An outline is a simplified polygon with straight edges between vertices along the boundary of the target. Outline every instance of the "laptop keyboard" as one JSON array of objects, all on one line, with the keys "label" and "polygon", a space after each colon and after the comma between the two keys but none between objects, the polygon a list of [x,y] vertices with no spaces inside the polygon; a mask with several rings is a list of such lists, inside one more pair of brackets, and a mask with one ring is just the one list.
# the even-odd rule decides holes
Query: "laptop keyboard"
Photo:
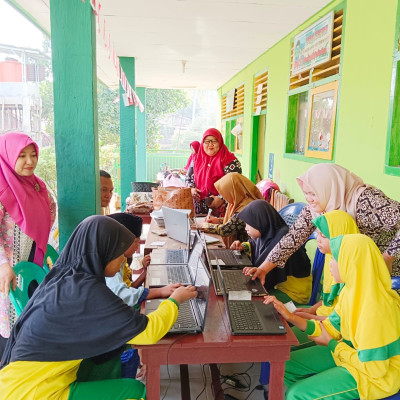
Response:
[{"label": "laptop keyboard", "polygon": [[173,327],[175,329],[189,328],[196,327],[197,325],[193,315],[192,310],[190,304],[191,303],[187,301],[180,304],[179,310],[178,317]]},{"label": "laptop keyboard", "polygon": [[183,266],[169,266],[167,271],[168,277],[168,283],[187,283],[188,279],[186,271]]},{"label": "laptop keyboard", "polygon": [[232,265],[243,264],[244,262],[241,255],[235,256],[232,251],[228,250],[227,250],[222,251],[213,253],[212,250],[210,253],[212,258],[216,257],[222,259],[223,261],[226,265]]},{"label": "laptop keyboard", "polygon": [[247,280],[246,276],[240,271],[237,272],[239,273],[234,273],[230,272],[226,273],[222,272],[227,291],[243,290],[243,288]]},{"label": "laptop keyboard", "polygon": [[260,322],[258,318],[254,304],[250,301],[229,301],[229,307],[230,313],[235,332],[236,330],[245,331],[259,331],[263,330],[262,324]]},{"label": "laptop keyboard", "polygon": [[185,263],[185,251],[183,250],[174,250],[168,251],[167,249],[166,254],[166,262],[169,263]]}]

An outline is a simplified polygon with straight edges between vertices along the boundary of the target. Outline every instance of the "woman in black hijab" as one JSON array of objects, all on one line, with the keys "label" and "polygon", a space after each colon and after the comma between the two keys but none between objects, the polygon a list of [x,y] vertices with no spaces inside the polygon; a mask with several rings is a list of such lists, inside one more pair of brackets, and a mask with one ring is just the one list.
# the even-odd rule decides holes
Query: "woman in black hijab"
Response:
[{"label": "woman in black hijab", "polygon": [[[255,200],[245,207],[237,216],[246,223],[246,230],[251,239],[247,243],[234,242],[231,247],[242,250],[247,248],[251,254],[252,263],[257,267],[261,265],[275,245],[288,231],[288,227],[277,211],[267,202],[263,200]],[[283,301],[292,300],[299,304],[307,303],[311,293],[312,278],[310,275],[310,261],[305,250],[302,246],[298,251],[295,252],[281,268],[275,268],[266,275],[265,287],[271,295],[271,292]],[[275,291],[274,288],[279,289]]]},{"label": "woman in black hijab", "polygon": [[0,391],[2,400],[55,398],[69,400],[108,399],[112,400],[137,399],[144,397],[145,389],[141,383],[133,379],[111,379],[108,374],[103,380],[84,382],[77,381],[77,372],[82,359],[91,358],[114,351],[127,343],[136,344],[153,344],[166,334],[176,320],[179,303],[196,296],[194,287],[179,288],[153,313],[147,316],[141,314],[127,305],[109,290],[105,284],[105,276],[111,276],[119,270],[124,259],[124,253],[128,251],[134,241],[135,236],[119,223],[110,218],[102,216],[93,216],[85,219],[75,230],[54,266],[28,302],[12,331],[3,356],[0,373]]}]

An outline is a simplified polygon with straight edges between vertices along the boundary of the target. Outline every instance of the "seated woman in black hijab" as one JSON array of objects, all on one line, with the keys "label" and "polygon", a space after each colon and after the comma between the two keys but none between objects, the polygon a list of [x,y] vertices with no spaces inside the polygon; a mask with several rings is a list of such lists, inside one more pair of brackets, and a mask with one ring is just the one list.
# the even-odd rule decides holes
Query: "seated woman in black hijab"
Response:
[{"label": "seated woman in black hijab", "polygon": [[119,270],[127,252],[133,244],[135,236],[119,223],[105,216],[93,216],[87,218],[76,228],[57,261],[43,282],[36,290],[13,328],[2,359],[0,374],[0,391],[2,400],[21,399],[45,399],[78,400],[103,399],[111,400],[140,399],[145,396],[144,384],[133,379],[112,379],[118,377],[105,373],[104,380],[92,381],[78,381],[77,373],[82,360],[112,352],[127,344],[153,344],[165,335],[176,320],[179,304],[197,295],[194,287],[179,287],[169,298],[162,302],[156,311],[146,316],[128,306],[105,286],[105,276],[112,276]]},{"label": "seated woman in black hijab", "polygon": [[[239,243],[241,242],[235,241],[230,248],[241,250],[245,250],[250,253],[252,262],[257,267],[263,263],[269,253],[274,247],[281,237],[287,233],[289,228],[276,210],[267,202],[263,200],[254,200],[249,204],[236,216],[246,223],[246,231],[250,238],[249,242]],[[275,295],[280,301],[285,302],[292,300],[298,304],[307,304],[311,293],[312,277],[310,274],[311,267],[309,259],[304,248],[301,247],[289,258],[285,265],[274,269],[267,274],[265,280],[265,287],[269,293]]]}]

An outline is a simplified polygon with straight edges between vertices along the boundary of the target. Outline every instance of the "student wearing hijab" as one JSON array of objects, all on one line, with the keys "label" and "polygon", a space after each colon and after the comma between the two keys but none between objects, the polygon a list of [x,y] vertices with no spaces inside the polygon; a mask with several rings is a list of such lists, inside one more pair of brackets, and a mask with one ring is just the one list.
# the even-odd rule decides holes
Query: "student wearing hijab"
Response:
[{"label": "student wearing hijab", "polygon": [[205,223],[199,227],[207,232],[216,233],[222,236],[227,247],[231,245],[234,240],[245,241],[249,238],[245,229],[245,223],[237,217],[238,213],[254,200],[263,199],[262,195],[258,188],[246,177],[237,172],[233,172],[224,176],[214,184],[218,192],[228,204],[224,218],[219,218],[211,216],[207,218]]},{"label": "student wearing hijab", "polygon": [[189,157],[186,166],[183,168],[187,171],[189,170],[190,166],[193,166],[195,157],[199,150],[200,146],[200,142],[196,141],[194,141],[190,143],[190,145],[191,153]]},{"label": "student wearing hijab", "polygon": [[325,321],[306,320],[287,311],[284,305],[271,296],[266,298],[265,303],[272,303],[285,319],[311,335],[318,346],[292,352],[290,358],[285,367],[285,383],[288,387],[286,400],[326,398],[333,399],[383,399],[400,391],[400,299],[397,293],[391,289],[391,279],[380,251],[369,237],[359,234],[350,234],[330,239],[330,247],[332,251],[331,272],[336,281],[345,284],[339,296],[339,300],[332,314]]},{"label": "student wearing hijab", "polygon": [[37,144],[27,135],[17,132],[5,133],[0,138],[0,330],[1,342],[8,338],[12,327],[16,319],[15,309],[10,305],[8,294],[11,282],[15,290],[17,283],[13,267],[21,261],[31,261],[42,267],[51,227],[54,221],[56,212],[56,206],[43,181],[33,173],[38,163],[39,150]]},{"label": "student wearing hijab", "polygon": [[[223,142],[223,138],[220,132],[214,128],[210,128],[204,132],[199,151],[194,160],[194,172],[192,178],[186,182],[188,187],[192,187],[192,193],[195,204],[195,212],[198,214],[207,214],[209,207],[216,209],[222,206],[224,202],[218,195],[218,192],[214,185],[215,182],[225,175],[232,172],[242,172],[241,166],[235,155],[229,151],[227,147]],[[208,203],[211,199],[213,201]]]},{"label": "student wearing hijab", "polygon": [[253,278],[259,277],[263,281],[265,275],[277,266],[283,265],[289,256],[304,243],[315,228],[312,222],[313,218],[333,210],[343,210],[352,216],[356,222],[361,233],[371,237],[380,249],[390,272],[395,276],[400,275],[400,203],[387,197],[382,191],[363,182],[361,178],[355,175],[346,169],[336,164],[324,164],[315,164],[304,174],[297,178],[298,182],[304,193],[308,204],[304,207],[299,216],[286,235],[277,244],[257,270],[245,269],[245,274],[254,274]]},{"label": "student wearing hijab", "polygon": [[[251,239],[246,243],[234,242],[231,248],[242,250],[247,250],[251,256],[252,263],[257,267],[263,262],[277,242],[288,232],[288,227],[280,215],[269,203],[264,200],[254,200],[249,204],[238,214],[238,218],[246,223],[246,230]],[[273,293],[286,302],[292,300],[299,304],[304,304],[308,302],[311,292],[312,278],[310,274],[311,267],[310,262],[304,247],[300,247],[286,262],[282,268],[277,268],[273,270],[266,276],[264,285],[268,292]]]},{"label": "student wearing hijab", "polygon": [[325,256],[323,272],[322,299],[310,308],[298,308],[295,313],[308,319],[312,318],[322,320],[331,314],[338,300],[338,296],[343,285],[335,281],[331,274],[329,265],[331,260],[331,250],[329,244],[329,240],[335,237],[342,235],[359,233],[359,230],[353,218],[346,212],[339,210],[334,210],[313,219],[313,223],[318,230],[317,243],[319,249]]},{"label": "student wearing hijab", "polygon": [[140,276],[132,283],[132,271],[130,267],[133,255],[140,246],[140,238],[142,230],[142,218],[137,216],[125,213],[115,213],[108,216],[126,227],[129,231],[135,235],[134,243],[129,250],[125,252],[126,259],[121,268],[113,277],[106,277],[106,285],[119,297],[128,305],[132,307],[139,305],[146,299],[159,298],[167,298],[181,285],[178,283],[171,284],[160,288],[145,288],[142,284],[145,278],[147,267],[150,263],[150,255],[146,255],[143,259],[142,263],[144,268]]},{"label": "student wearing hijab", "polygon": [[56,263],[36,290],[24,309],[12,331],[2,359],[0,374],[0,391],[2,400],[55,398],[63,400],[83,400],[98,398],[114,400],[143,399],[145,390],[143,384],[133,379],[122,379],[105,372],[104,380],[90,381],[78,381],[77,376],[78,369],[83,359],[95,358],[130,344],[153,344],[166,334],[175,321],[180,303],[196,296],[195,287],[179,287],[169,298],[162,302],[157,310],[147,316],[128,306],[105,286],[105,277],[114,275],[120,268],[126,253],[133,244],[135,236],[119,223],[106,216],[93,216],[87,218],[75,229]]}]

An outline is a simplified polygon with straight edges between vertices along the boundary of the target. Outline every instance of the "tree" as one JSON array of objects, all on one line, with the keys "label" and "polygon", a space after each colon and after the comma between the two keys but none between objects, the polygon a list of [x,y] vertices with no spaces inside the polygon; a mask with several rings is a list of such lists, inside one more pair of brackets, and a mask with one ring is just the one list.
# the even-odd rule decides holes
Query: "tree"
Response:
[{"label": "tree", "polygon": [[186,92],[182,90],[158,89],[146,89],[146,143],[147,149],[156,150],[159,148],[159,142],[162,138],[160,131],[159,121],[164,115],[172,113],[182,108],[185,108],[189,103]]},{"label": "tree", "polygon": [[55,199],[57,199],[57,186],[56,165],[56,161],[55,150],[53,146],[51,146],[44,148],[40,149],[39,156],[39,161],[35,170],[35,174],[41,178],[45,183],[48,189]]}]

